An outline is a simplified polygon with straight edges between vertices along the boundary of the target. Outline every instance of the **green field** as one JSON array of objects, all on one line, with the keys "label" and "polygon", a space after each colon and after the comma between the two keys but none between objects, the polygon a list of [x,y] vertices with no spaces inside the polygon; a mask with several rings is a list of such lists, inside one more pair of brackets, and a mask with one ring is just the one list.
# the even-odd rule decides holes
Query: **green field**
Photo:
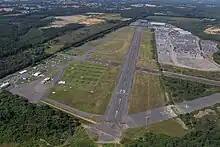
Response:
[{"label": "green field", "polygon": [[137,62],[137,66],[142,68],[153,69],[157,69],[157,64],[154,58],[155,58],[154,55],[156,52],[156,48],[155,50],[153,45],[154,41],[154,33],[149,29],[145,29],[143,33],[142,38],[140,45],[139,53],[138,57],[139,57]]},{"label": "green field", "polygon": [[164,93],[160,85],[160,77],[158,76],[148,74],[144,73],[135,73],[134,81],[133,83],[131,97],[131,101],[129,105],[129,113],[133,113],[140,112],[148,110],[165,105],[165,98]]},{"label": "green field", "polygon": [[117,79],[119,71],[119,68],[115,67],[106,67],[102,65],[98,64],[87,63],[79,62],[74,62],[74,64],[73,64],[67,68],[62,78],[60,79],[66,81],[66,85],[57,85],[53,88],[52,92],[56,92],[53,95],[53,93],[48,97],[50,98],[58,101],[68,105],[74,108],[91,113],[102,114],[105,112],[106,106],[107,106],[112,93],[113,89],[115,86]]},{"label": "green field", "polygon": [[161,65],[161,66],[164,71],[168,71],[171,72],[184,74],[194,76],[205,78],[210,79],[216,80],[220,80],[220,72],[218,71],[204,71],[193,69],[191,69],[180,67],[169,65]]},{"label": "green field", "polygon": [[169,120],[168,120],[156,123],[151,125],[147,127],[146,126],[134,128],[130,128],[125,131],[123,135],[124,139],[122,140],[127,141],[133,140],[137,138],[138,138],[148,132],[150,132],[158,134],[162,134],[174,137],[184,136],[188,131],[183,128],[175,119],[171,119]]},{"label": "green field", "polygon": [[87,44],[84,45],[76,48],[72,47],[63,52],[66,54],[76,56],[82,56],[90,49],[92,48],[89,48]]},{"label": "green field", "polygon": [[216,93],[220,92],[220,88],[218,87],[202,84],[190,81],[186,81],[186,80],[163,77],[163,81],[166,91],[172,99],[174,103],[175,102],[179,103],[182,102],[192,100],[202,97],[210,95]]},{"label": "green field", "polygon": [[118,30],[112,33],[105,36],[104,38],[90,42],[87,44],[92,48],[94,48],[97,52],[90,55],[89,57],[92,58],[97,58],[114,61],[115,62],[123,62],[124,56],[126,54],[131,42],[131,40],[133,36],[134,30],[135,32],[134,28],[130,27],[125,27],[123,28]]}]

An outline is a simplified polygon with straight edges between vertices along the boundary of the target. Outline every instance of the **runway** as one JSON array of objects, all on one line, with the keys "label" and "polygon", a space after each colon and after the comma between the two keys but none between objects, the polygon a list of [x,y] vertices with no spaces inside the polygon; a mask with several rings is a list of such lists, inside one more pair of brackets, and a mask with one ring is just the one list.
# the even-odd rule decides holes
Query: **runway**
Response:
[{"label": "runway", "polygon": [[[130,116],[129,122],[128,120],[126,123],[129,127],[134,127],[145,126],[149,125],[162,121],[170,119],[176,117],[180,114],[184,114],[193,112],[194,111],[198,110],[218,104],[220,103],[220,93],[218,93],[200,98],[194,100],[181,103],[175,105],[171,105],[157,108],[144,112],[141,112],[128,115]],[[177,113],[173,111],[173,109],[177,110],[178,114],[175,114]]]},{"label": "runway", "polygon": [[116,87],[113,94],[110,102],[109,107],[106,112],[106,121],[109,122],[117,124],[122,124],[126,121],[122,118],[128,115],[128,110],[129,96],[131,88],[136,65],[136,61],[138,54],[138,52],[142,35],[142,29],[141,27],[137,27],[135,33],[134,33],[132,41],[128,51],[124,65],[123,65],[121,74]]}]

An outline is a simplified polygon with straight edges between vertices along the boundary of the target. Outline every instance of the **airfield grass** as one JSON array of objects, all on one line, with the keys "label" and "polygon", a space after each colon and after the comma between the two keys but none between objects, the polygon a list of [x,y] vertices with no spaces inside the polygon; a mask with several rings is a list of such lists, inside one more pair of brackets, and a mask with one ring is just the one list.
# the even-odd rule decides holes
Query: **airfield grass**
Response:
[{"label": "airfield grass", "polygon": [[102,114],[105,112],[106,106],[107,106],[113,90],[115,86],[117,80],[118,74],[120,69],[116,67],[106,67],[102,65],[89,63],[79,62],[75,61],[71,66],[67,67],[66,72],[65,70],[64,74],[61,79],[62,80],[66,81],[66,85],[57,85],[53,88],[52,92],[56,92],[53,95],[53,93],[48,97],[52,99],[53,99],[77,109],[87,112],[92,113],[98,114]]},{"label": "airfield grass", "polygon": [[122,140],[126,141],[133,140],[140,137],[144,135],[145,133],[150,132],[158,134],[162,134],[167,135],[173,137],[178,137],[183,136],[188,133],[188,130],[185,130],[175,119],[171,119],[163,121],[147,126],[140,127],[134,128],[130,128],[126,130],[125,131],[123,134],[124,139]]},{"label": "airfield grass", "polygon": [[123,61],[124,57],[128,50],[133,36],[134,31],[135,31],[133,27],[124,27],[126,28],[121,28],[121,29],[116,31],[109,34],[105,37],[98,40],[93,41],[87,44],[96,50],[97,52],[94,53],[89,56],[89,58],[98,58],[108,60],[110,60],[114,62],[118,62],[120,63]]},{"label": "airfield grass", "polygon": [[106,14],[102,14],[104,15],[97,17],[100,18],[108,20],[121,20],[122,18],[120,14],[116,13],[115,14],[109,13],[104,13]]},{"label": "airfield grass", "polygon": [[75,48],[71,48],[67,51],[64,51],[65,54],[77,56],[82,56],[90,49],[88,48],[87,48],[83,46],[81,47]]},{"label": "airfield grass", "polygon": [[45,52],[49,54],[52,54],[58,51],[63,47],[65,46],[61,44],[53,44],[53,45],[49,43],[45,43],[44,45],[46,48]]},{"label": "airfield grass", "polygon": [[154,59],[153,55],[155,51],[152,50],[154,50],[153,45],[154,33],[149,29],[145,29],[143,33],[141,42],[140,43],[140,47],[138,55],[137,67],[145,68],[150,69],[157,69],[157,64],[155,60]]},{"label": "airfield grass", "polygon": [[136,72],[135,75],[135,77],[133,83],[131,96],[131,100],[129,104],[129,113],[133,113],[140,112],[148,110],[165,105],[165,98],[163,90],[161,86],[160,85],[160,77],[158,76],[144,73],[140,73]]},{"label": "airfield grass", "polygon": [[163,71],[167,71],[171,72],[184,74],[194,76],[210,79],[215,80],[220,80],[220,72],[218,71],[205,71],[193,69],[191,69],[180,67],[169,65],[161,64],[162,69]]}]

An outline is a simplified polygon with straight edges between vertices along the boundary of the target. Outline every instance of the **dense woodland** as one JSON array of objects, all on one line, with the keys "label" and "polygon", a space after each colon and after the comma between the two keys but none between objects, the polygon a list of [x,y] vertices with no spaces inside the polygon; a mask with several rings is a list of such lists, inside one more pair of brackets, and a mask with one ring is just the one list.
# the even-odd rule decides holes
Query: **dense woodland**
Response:
[{"label": "dense woodland", "polygon": [[0,93],[0,106],[1,104],[0,111],[0,144],[11,144],[20,146],[25,147],[33,147],[41,145],[46,147],[44,140],[53,146],[63,144],[68,138],[73,136],[76,128],[79,124],[75,119],[60,111],[56,111],[52,109],[47,106],[43,106],[29,103],[28,101],[4,91],[4,92]]},{"label": "dense woodland", "polygon": [[[19,70],[25,67],[32,65],[41,60],[52,55],[45,53],[46,46],[45,48],[44,43],[53,39],[59,36],[65,35],[65,33],[74,32],[75,29],[76,31],[75,35],[78,36],[72,39],[70,44],[64,42],[64,47],[57,51],[63,50],[69,47],[74,45],[78,46],[88,41],[101,37],[105,34],[127,25],[134,20],[122,21],[108,21],[100,26],[99,24],[94,25],[87,27],[83,25],[77,24],[71,24],[61,28],[38,29],[43,26],[49,23],[54,19],[44,19],[50,14],[42,14],[38,13],[19,16],[0,16],[0,25],[2,29],[0,31],[0,42],[1,40],[0,49],[0,78]],[[69,13],[65,13],[66,16]]]},{"label": "dense woodland", "polygon": [[218,87],[208,85],[195,82],[183,80],[181,79],[176,79],[167,77],[163,77],[162,81],[163,79],[164,86],[169,95],[175,103],[176,102],[180,102],[192,100],[197,98],[209,95],[216,93],[220,91],[220,88]]}]

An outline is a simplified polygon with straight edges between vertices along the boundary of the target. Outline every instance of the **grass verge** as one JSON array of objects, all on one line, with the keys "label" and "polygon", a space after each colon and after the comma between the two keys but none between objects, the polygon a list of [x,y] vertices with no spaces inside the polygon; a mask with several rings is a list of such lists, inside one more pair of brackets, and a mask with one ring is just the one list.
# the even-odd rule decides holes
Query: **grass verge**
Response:
[{"label": "grass verge", "polygon": [[140,42],[140,47],[138,56],[139,58],[137,62],[137,66],[142,68],[153,69],[158,69],[157,66],[157,64],[154,58],[155,58],[154,55],[155,52],[153,42],[154,44],[154,35],[153,31],[149,30],[151,29],[147,29],[145,30],[144,31],[142,37],[141,44]]},{"label": "grass verge", "polygon": [[136,72],[135,75],[135,77],[133,83],[131,97],[131,101],[129,105],[129,113],[133,113],[145,111],[151,109],[165,105],[165,98],[163,90],[160,84],[160,77],[158,76],[144,73],[140,73]]}]

